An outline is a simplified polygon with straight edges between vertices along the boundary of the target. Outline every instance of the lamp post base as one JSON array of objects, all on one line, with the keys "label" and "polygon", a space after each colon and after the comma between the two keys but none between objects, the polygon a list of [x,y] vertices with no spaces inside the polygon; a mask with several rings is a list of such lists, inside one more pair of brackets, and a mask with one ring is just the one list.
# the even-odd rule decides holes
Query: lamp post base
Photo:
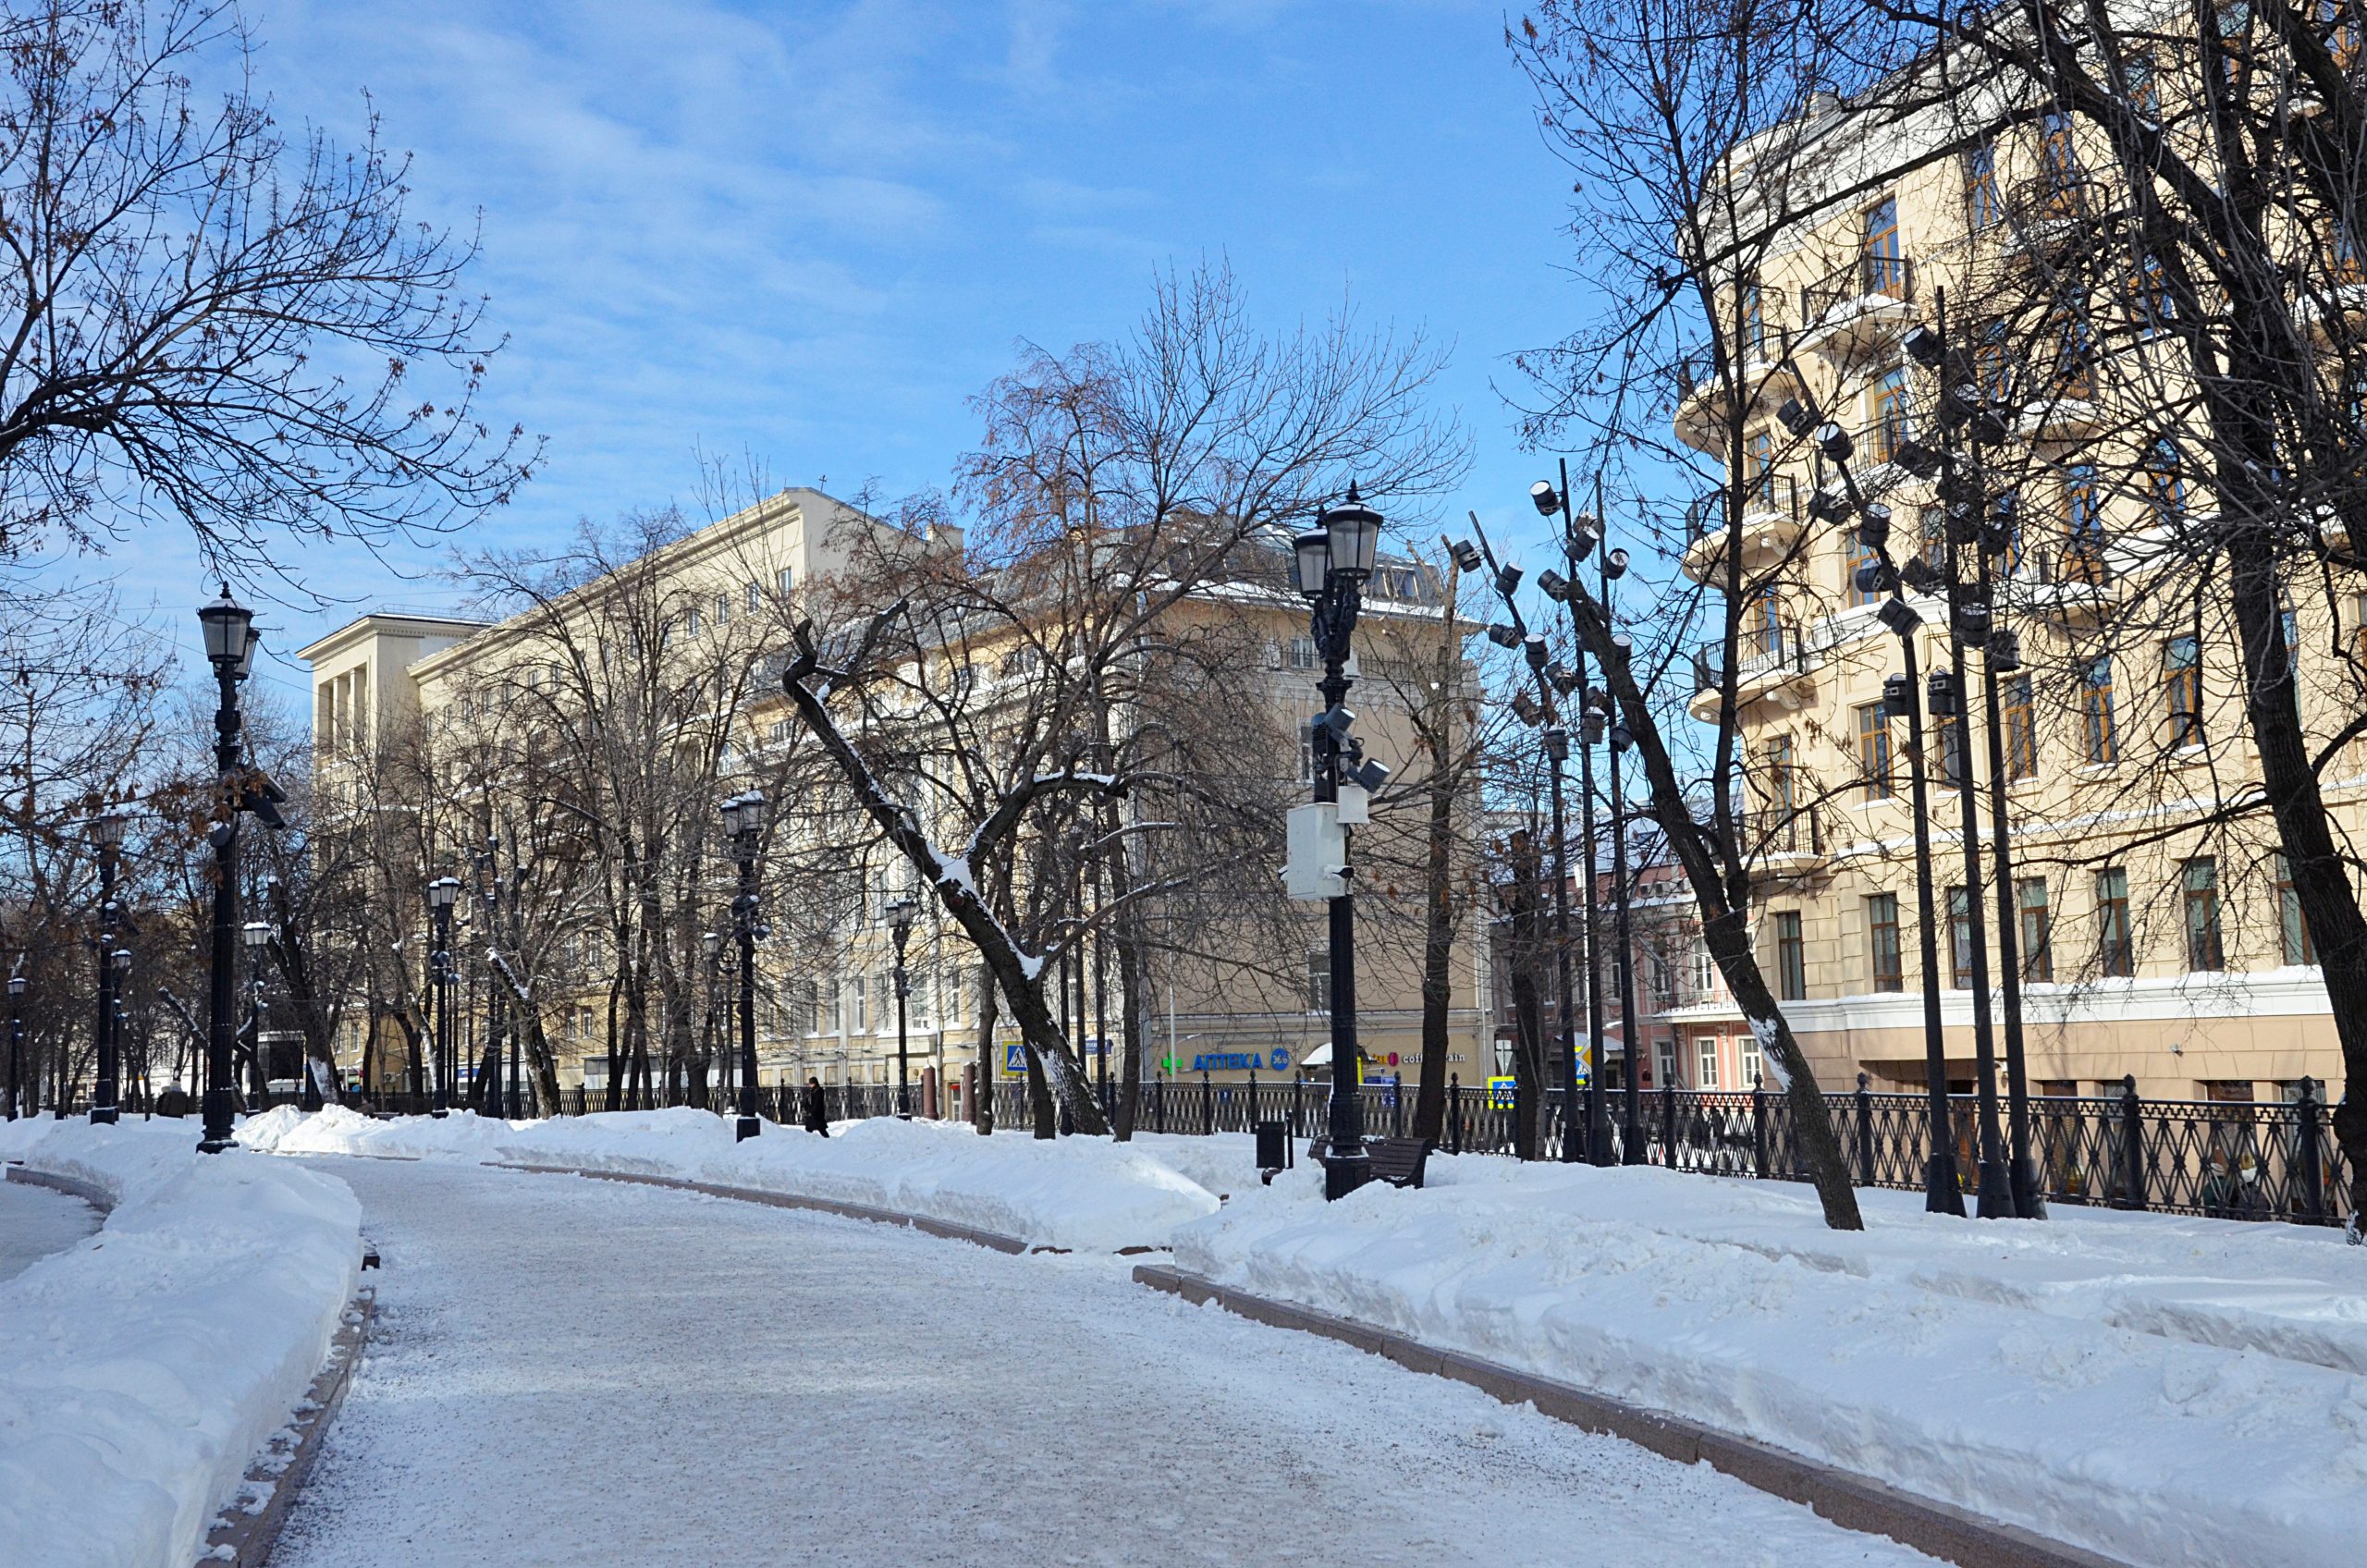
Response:
[{"label": "lamp post base", "polygon": [[2017,1210],[2005,1162],[2000,1159],[1982,1159],[1978,1168],[1977,1216],[1985,1219],[2008,1219],[2017,1217]]},{"label": "lamp post base", "polygon": [[1630,1122],[1625,1126],[1621,1142],[1620,1163],[1624,1166],[1639,1166],[1649,1163],[1645,1138],[1639,1126]]},{"label": "lamp post base", "polygon": [[92,1124],[117,1124],[119,1120],[119,1108],[115,1106],[94,1107],[90,1111],[90,1121]]},{"label": "lamp post base", "polygon": [[1327,1151],[1324,1161],[1326,1174],[1325,1186],[1327,1201],[1337,1201],[1373,1180],[1372,1167],[1359,1139],[1351,1154],[1343,1156],[1335,1151]]},{"label": "lamp post base", "polygon": [[2047,1218],[2043,1193],[2040,1186],[2033,1160],[2025,1155],[2013,1162],[2011,1175],[2017,1217],[2030,1219],[2043,1219]]},{"label": "lamp post base", "polygon": [[1946,1214],[1960,1218],[1965,1217],[1966,1213],[1952,1152],[1944,1150],[1932,1156],[1926,1169],[1926,1205],[1928,1212]]},{"label": "lamp post base", "polygon": [[203,1137],[198,1147],[200,1153],[216,1154],[237,1146],[234,1133],[233,1097],[230,1090],[217,1088],[205,1091],[202,1099]]},{"label": "lamp post base", "polygon": [[744,1141],[760,1135],[762,1124],[757,1116],[744,1115],[737,1118],[735,1142]]}]

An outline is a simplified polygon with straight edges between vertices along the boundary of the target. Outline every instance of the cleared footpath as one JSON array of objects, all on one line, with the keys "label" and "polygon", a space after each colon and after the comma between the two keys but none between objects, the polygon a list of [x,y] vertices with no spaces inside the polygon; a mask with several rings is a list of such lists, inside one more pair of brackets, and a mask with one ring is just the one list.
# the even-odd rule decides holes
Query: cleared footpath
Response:
[{"label": "cleared footpath", "polygon": [[272,1559],[273,1568],[445,1568],[448,1565],[1119,1563],[1617,1564],[1622,1568],[1929,1562],[1892,1541],[1849,1532],[1701,1466],[1686,1466],[1348,1349],[1142,1291],[1119,1259],[1004,1256],[907,1231],[645,1187],[453,1165],[325,1158],[313,1162],[352,1184],[383,1259],[374,1342]]}]

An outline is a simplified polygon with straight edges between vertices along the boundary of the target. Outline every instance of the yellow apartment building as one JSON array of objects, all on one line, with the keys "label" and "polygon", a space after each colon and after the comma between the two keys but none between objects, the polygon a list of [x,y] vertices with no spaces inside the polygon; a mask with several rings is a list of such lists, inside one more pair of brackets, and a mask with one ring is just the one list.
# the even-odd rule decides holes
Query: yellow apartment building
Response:
[{"label": "yellow apartment building", "polygon": [[[1993,314],[2075,268],[2062,249],[2092,242],[2082,218],[2097,200],[2071,126],[2054,116],[1915,168],[1918,136],[1886,127],[1873,141],[1844,106],[1826,101],[1784,133],[1789,179],[1863,185],[1864,194],[1783,231],[1731,286],[1739,369],[1726,377],[1680,372],[1673,428],[1680,442],[1728,466],[1746,494],[1735,527],[1723,492],[1697,509],[1679,568],[1712,596],[1734,591],[1729,551],[1740,551],[1740,641],[1733,677],[1760,887],[1754,939],[1804,1049],[1829,1090],[1870,1072],[1877,1089],[1920,1087],[1926,1057],[1905,721],[1884,713],[1883,678],[1905,670],[1900,640],[1876,618],[1888,588],[1861,588],[1858,519],[1813,435],[1779,417],[1788,399],[1849,433],[1859,493],[1890,508],[1897,559],[1950,547],[1929,454],[1941,444],[1932,373],[1909,348],[1909,332],[1936,324],[1944,288],[1958,370],[2021,405],[1983,461],[2012,481],[2011,545],[1993,554],[1995,624],[2019,638],[2019,667],[1999,673],[2030,1073],[2033,1092],[2098,1094],[2133,1073],[2142,1095],[2177,1098],[2287,1098],[2304,1074],[2340,1087],[2343,1074],[2328,1002],[2267,822],[2212,820],[2257,787],[2232,633],[2199,611],[2184,625],[2161,610],[2168,543],[2196,504],[2170,456],[2130,451],[2113,401],[2156,373],[2108,374],[2142,342],[2089,343],[2077,324],[2033,353],[2040,374],[2007,368]],[[1930,735],[1932,839],[1948,1077],[1961,1089],[1975,1076],[1956,741]],[[2324,738],[2362,711],[2367,584],[2336,571],[2334,592],[2295,591],[2286,616],[2305,723]],[[1661,1013],[1686,1082],[1748,1085],[1749,1031],[1716,986],[1670,979]],[[2367,831],[2367,750],[2351,742],[2322,775],[2339,836]],[[1987,877],[1989,727],[1981,711],[1981,653],[1961,658]],[[1920,670],[1954,668],[1945,598],[1910,590]],[[1692,660],[1692,717],[1721,718],[1726,652],[1719,642]],[[1999,977],[1994,890],[1983,892],[1992,984]],[[1744,147],[1735,179],[1770,178]],[[1765,190],[1750,210],[1774,211],[1784,193]],[[1968,572],[1982,546],[1957,542]]]}]

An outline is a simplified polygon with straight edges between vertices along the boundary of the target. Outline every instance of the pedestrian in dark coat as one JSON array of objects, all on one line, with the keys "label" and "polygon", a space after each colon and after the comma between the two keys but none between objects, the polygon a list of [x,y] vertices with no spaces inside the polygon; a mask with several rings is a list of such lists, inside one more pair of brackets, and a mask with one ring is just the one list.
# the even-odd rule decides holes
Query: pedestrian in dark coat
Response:
[{"label": "pedestrian in dark coat", "polygon": [[801,1094],[801,1120],[804,1130],[825,1137],[828,1136],[828,1125],[825,1109],[824,1091],[816,1077],[810,1076]]}]

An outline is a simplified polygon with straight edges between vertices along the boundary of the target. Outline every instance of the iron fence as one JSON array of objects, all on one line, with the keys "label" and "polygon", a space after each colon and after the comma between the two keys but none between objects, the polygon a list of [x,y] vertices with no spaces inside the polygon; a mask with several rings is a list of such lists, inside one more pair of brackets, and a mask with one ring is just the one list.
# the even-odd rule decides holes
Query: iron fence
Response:
[{"label": "iron fence", "polygon": [[[2349,1168],[2318,1084],[2306,1080],[2292,1101],[2179,1101],[2141,1098],[2131,1077],[2116,1096],[2031,1097],[2031,1158],[2049,1203],[2237,1219],[2342,1225],[2350,1219]],[[1695,1091],[1668,1087],[1644,1093],[1639,1125],[1644,1162],[1681,1171],[1763,1180],[1808,1180],[1789,1100],[1771,1090]],[[1138,1085],[1134,1128],[1159,1134],[1248,1133],[1262,1122],[1281,1122],[1294,1139],[1325,1134],[1330,1085],[1296,1079],[1219,1082],[1206,1075],[1152,1079]],[[1920,1191],[1932,1144],[1929,1099],[1920,1093],[1874,1093],[1862,1074],[1856,1092],[1826,1095],[1827,1110],[1855,1186]],[[1443,1154],[1518,1155],[1522,1118],[1518,1088],[1464,1086],[1454,1075],[1447,1085],[1438,1145]],[[1359,1091],[1365,1130],[1371,1136],[1406,1137],[1415,1124],[1414,1085],[1367,1085]],[[571,1117],[611,1109],[640,1110],[693,1103],[685,1086],[647,1095],[562,1088],[551,1113]],[[834,1122],[897,1114],[893,1084],[825,1085],[824,1112]],[[1559,1088],[1544,1091],[1533,1158],[1558,1161],[1571,1135],[1584,1154],[1584,1127],[1573,1128]],[[1960,1183],[1970,1193],[1977,1182],[1976,1101],[1967,1095],[1950,1096],[1950,1124]],[[988,1092],[996,1129],[1033,1132],[1034,1112],[1024,1081],[997,1081]],[[801,1089],[786,1081],[758,1087],[756,1114],[781,1124],[801,1120]],[[419,1114],[432,1109],[432,1096],[384,1092],[346,1100],[376,1114]],[[1624,1092],[1613,1087],[1603,1096],[1608,1158],[1620,1162],[1625,1147]],[[736,1115],[737,1089],[709,1088],[704,1109]],[[1105,1114],[1114,1119],[1118,1085],[1097,1086]],[[296,1096],[249,1097],[249,1109],[296,1102]],[[923,1109],[917,1086],[909,1095],[914,1115]]]}]

